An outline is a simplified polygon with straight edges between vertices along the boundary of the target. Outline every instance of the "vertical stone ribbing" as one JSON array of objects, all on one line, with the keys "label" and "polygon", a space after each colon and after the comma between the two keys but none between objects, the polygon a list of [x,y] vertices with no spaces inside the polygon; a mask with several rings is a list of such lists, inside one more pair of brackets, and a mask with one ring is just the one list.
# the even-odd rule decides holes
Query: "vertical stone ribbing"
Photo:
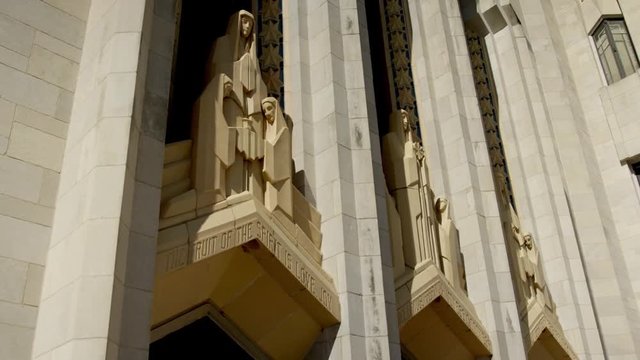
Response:
[{"label": "vertical stone ribbing", "polygon": [[413,47],[414,79],[421,126],[428,151],[432,186],[436,197],[443,196],[450,199],[452,217],[458,228],[462,252],[464,256],[469,297],[491,338],[494,359],[525,358],[507,254],[496,198],[486,140],[478,105],[469,55],[459,5],[436,0],[424,1],[408,1],[413,25]]},{"label": "vertical stone ribbing", "polygon": [[[305,120],[303,132],[311,135],[313,141],[304,143],[304,165],[309,185],[307,196],[313,199],[322,215],[323,252],[323,266],[334,279],[340,298],[343,322],[336,328],[326,330],[309,356],[324,358],[391,358],[388,330],[388,311],[395,308],[387,303],[389,291],[382,278],[390,273],[390,266],[383,265],[378,227],[377,202],[381,201],[376,195],[373,178],[372,147],[375,141],[371,138],[370,115],[375,107],[373,99],[368,98],[365,91],[363,52],[363,35],[364,3],[349,1],[309,1],[299,3],[306,25],[301,32],[301,49],[309,49],[301,52],[302,89],[301,100],[287,98],[287,104],[291,101],[305,109],[305,104],[311,104],[307,112],[302,114]],[[399,356],[399,346],[394,346]],[[306,99],[306,88],[310,97]]]},{"label": "vertical stone ribbing", "polygon": [[[86,41],[78,76],[78,86],[71,118],[51,241],[33,350],[34,359],[57,357],[72,359],[101,358],[142,358],[147,356],[159,204],[163,146],[174,36],[163,37],[158,34],[173,34],[175,30],[175,0],[118,0],[109,2],[92,1],[87,24]],[[155,22],[160,31],[152,36],[152,26]]]},{"label": "vertical stone ribbing", "polygon": [[2,239],[0,245],[0,359],[25,359],[30,357],[40,299],[47,252],[50,239],[61,167],[67,139],[71,105],[76,88],[76,84],[90,0],[68,2],[31,0],[8,0],[0,2],[0,104],[0,231]]}]

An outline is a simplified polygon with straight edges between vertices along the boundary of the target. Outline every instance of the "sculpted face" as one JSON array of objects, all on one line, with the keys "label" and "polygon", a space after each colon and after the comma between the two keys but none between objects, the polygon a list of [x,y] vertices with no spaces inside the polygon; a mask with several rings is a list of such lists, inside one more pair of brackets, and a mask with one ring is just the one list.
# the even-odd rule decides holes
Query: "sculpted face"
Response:
[{"label": "sculpted face", "polygon": [[224,83],[224,96],[229,96],[231,93],[233,89],[233,83],[229,81],[228,81]]},{"label": "sculpted face", "polygon": [[249,17],[245,15],[246,16],[241,16],[241,33],[242,37],[247,38],[251,33],[253,25],[253,20]]},{"label": "sculpted face", "polygon": [[262,104],[262,108],[263,110],[264,116],[269,124],[272,124],[274,120],[275,116],[275,107],[273,103],[268,101]]},{"label": "sculpted face", "polygon": [[449,202],[445,199],[441,199],[439,205],[439,210],[440,212],[444,212],[446,210],[448,203]]},{"label": "sculpted face", "polygon": [[523,236],[524,240],[524,245],[529,249],[533,248],[532,247],[532,238],[531,234],[527,234]]},{"label": "sculpted face", "polygon": [[405,131],[409,131],[410,127],[410,121],[409,123],[408,113],[404,110],[401,111],[401,116],[403,128]]}]

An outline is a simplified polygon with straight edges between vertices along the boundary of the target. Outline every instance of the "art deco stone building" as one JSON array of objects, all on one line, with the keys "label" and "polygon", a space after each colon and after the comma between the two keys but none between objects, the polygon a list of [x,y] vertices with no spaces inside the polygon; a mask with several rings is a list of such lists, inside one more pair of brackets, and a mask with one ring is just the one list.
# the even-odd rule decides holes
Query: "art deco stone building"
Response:
[{"label": "art deco stone building", "polygon": [[637,359],[640,355],[640,79],[637,49],[640,45],[640,2],[633,0],[0,0],[0,359],[199,359],[203,358],[358,359]]}]

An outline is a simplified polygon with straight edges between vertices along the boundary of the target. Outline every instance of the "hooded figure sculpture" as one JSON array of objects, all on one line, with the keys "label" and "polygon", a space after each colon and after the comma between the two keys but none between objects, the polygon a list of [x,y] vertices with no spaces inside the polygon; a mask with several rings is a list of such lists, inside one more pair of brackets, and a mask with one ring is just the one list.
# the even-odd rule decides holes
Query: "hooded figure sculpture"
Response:
[{"label": "hooded figure sculpture", "polygon": [[265,187],[264,204],[267,209],[274,212],[281,212],[289,218],[293,219],[292,168],[292,164],[290,160],[292,155],[291,132],[283,115],[278,102],[274,97],[267,97],[262,102],[262,107],[264,116],[265,152],[262,173],[265,183]]},{"label": "hooded figure sculpture", "polygon": [[466,291],[464,264],[460,250],[458,231],[453,222],[450,215],[450,207],[447,199],[443,198],[438,198],[435,203],[436,217],[439,224],[439,234],[440,252],[443,271],[447,280],[455,287],[460,289]]},{"label": "hooded figure sculpture", "polygon": [[217,39],[207,68],[207,82],[222,72],[234,80],[233,89],[243,101],[246,114],[251,115],[261,112],[260,101],[267,93],[266,86],[262,79],[257,56],[255,28],[255,21],[253,16],[249,11],[241,10],[230,18],[226,35]]},{"label": "hooded figure sculpture", "polygon": [[266,87],[262,79],[256,52],[255,29],[255,21],[252,13],[242,10],[232,16],[225,35],[217,39],[207,65],[206,73],[208,84],[200,97],[194,106],[195,126],[194,132],[195,141],[194,184],[197,194],[197,208],[203,208],[224,200],[229,196],[249,190],[261,199],[263,191],[259,181],[254,178],[260,175],[260,171],[255,165],[255,160],[263,158],[262,113],[260,100],[267,95]]}]

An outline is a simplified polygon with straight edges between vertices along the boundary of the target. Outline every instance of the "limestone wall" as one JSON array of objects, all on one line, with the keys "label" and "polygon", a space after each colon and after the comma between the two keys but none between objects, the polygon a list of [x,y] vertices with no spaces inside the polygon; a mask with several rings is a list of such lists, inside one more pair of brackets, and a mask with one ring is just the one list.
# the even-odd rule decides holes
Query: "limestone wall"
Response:
[{"label": "limestone wall", "polygon": [[457,3],[445,7],[441,1],[409,1],[413,31],[413,50],[412,57],[417,98],[423,136],[427,149],[427,156],[435,198],[443,196],[450,200],[452,217],[459,231],[460,245],[464,258],[469,297],[491,338],[494,359],[524,358],[525,356],[507,255],[492,177],[487,146],[480,116],[460,9]]},{"label": "limestone wall", "polygon": [[63,0],[2,0],[0,6],[0,247],[0,359],[24,359],[30,356],[40,296],[45,262],[51,231],[55,203],[67,133],[90,0],[67,1]]},{"label": "limestone wall", "polygon": [[[0,345],[0,359],[40,358],[145,357],[147,352],[163,152],[178,0],[0,0]],[[640,188],[624,163],[640,156],[637,94],[640,87],[639,73],[607,87],[587,34],[601,15],[623,11],[637,50],[640,46],[640,6],[636,0],[471,0],[480,12],[490,12],[484,20],[492,32],[486,37],[498,94],[501,125],[519,216],[538,241],[547,278],[565,334],[580,357],[634,356],[640,339],[640,226]],[[400,358],[400,351],[379,140],[373,90],[373,74],[370,65],[364,1],[283,0],[286,112],[294,118],[293,153],[297,170],[305,170],[305,193],[322,214],[323,268],[332,275],[340,297],[342,324],[324,332],[309,356],[321,358]],[[464,32],[463,17],[456,1],[408,0],[412,24],[412,61],[420,119],[435,195],[450,198],[453,218],[459,229],[469,295],[493,343],[494,359],[525,358],[518,312]]]},{"label": "limestone wall", "polygon": [[479,1],[477,8],[491,32],[485,38],[498,93],[500,125],[517,208],[525,229],[530,229],[538,239],[548,283],[557,306],[558,317],[571,344],[579,356],[599,356],[622,357],[636,354],[638,313],[637,278],[637,223],[639,207],[636,179],[622,161],[637,155],[638,149],[631,139],[637,134],[636,120],[638,75],[634,74],[614,84],[607,85],[589,35],[602,15],[624,14],[632,39],[637,44],[637,4],[632,1],[586,0],[494,1]]},{"label": "limestone wall", "polygon": [[[541,250],[546,272],[546,279],[557,307],[557,313],[566,335],[575,351],[580,355],[593,350],[585,350],[584,337],[586,332],[594,330],[593,315],[581,309],[577,304],[589,303],[583,269],[570,267],[571,261],[578,262],[580,257],[575,236],[571,230],[571,221],[568,212],[559,164],[569,156],[580,156],[575,154],[579,147],[568,147],[565,142],[575,144],[578,140],[565,108],[566,94],[558,84],[560,71],[555,62],[555,54],[535,46],[536,53],[530,50],[521,26],[515,23],[485,37],[496,85],[499,102],[499,117],[503,142],[509,167],[517,210],[523,221],[523,229],[534,232]],[[549,36],[541,24],[529,38],[530,43],[537,45]],[[561,156],[554,151],[554,136],[559,133],[560,140]],[[576,160],[577,171],[586,171],[585,166]],[[540,13],[530,5],[527,9],[531,15]],[[574,182],[571,192],[580,187],[579,182]],[[582,182],[588,178],[583,175]]]},{"label": "limestone wall", "polygon": [[[64,156],[57,200],[33,347],[33,358],[85,359],[90,358],[146,358],[149,341],[151,294],[153,283],[162,165],[163,141],[169,85],[171,57],[175,16],[175,1],[157,1],[135,0],[96,1],[91,1],[81,61],[78,69],[77,86]],[[162,35],[152,33],[153,24]]]},{"label": "limestone wall", "polygon": [[[566,336],[579,356],[600,356],[604,351],[612,357],[635,353],[637,305],[637,262],[632,260],[637,251],[638,200],[635,179],[621,161],[638,155],[636,116],[638,75],[634,74],[618,83],[607,86],[601,75],[597,58],[590,44],[589,33],[602,15],[620,14],[617,1],[503,1],[483,0],[458,2],[483,15],[479,22],[490,32],[485,37],[497,93],[500,128],[510,173],[516,205],[525,229],[533,232],[540,246],[547,280]],[[435,2],[427,4],[417,2],[412,7],[414,70],[418,103],[430,153],[429,161],[434,191],[452,199],[453,216],[460,229],[460,238],[465,259],[470,296],[498,347],[493,357],[516,356],[520,328],[513,326],[504,326],[512,298],[508,264],[503,257],[502,236],[493,202],[492,184],[480,122],[462,40],[457,7],[441,7]],[[619,1],[632,37],[638,39],[636,15],[640,7],[630,1]],[[481,305],[488,300],[499,304],[501,314]]]},{"label": "limestone wall", "polygon": [[[294,118],[293,152],[297,170],[304,170],[308,183],[306,196],[312,200],[322,215],[323,252],[323,267],[333,278],[339,294],[342,314],[342,324],[334,329],[327,329],[310,354],[311,358],[325,358],[329,354],[336,358],[400,358],[399,336],[397,331],[389,239],[378,219],[386,219],[384,195],[381,161],[371,77],[371,67],[368,61],[368,39],[364,37],[367,29],[364,1],[334,0],[301,1],[285,0],[283,13],[285,20],[285,111]],[[374,173],[378,175],[378,183],[374,183]]]},{"label": "limestone wall", "polygon": [[[591,21],[588,16],[574,16],[579,7],[590,6],[589,1],[579,4],[569,1],[549,2],[544,7],[551,25],[555,29],[554,42],[570,87],[570,105],[583,140],[582,152],[587,160],[592,191],[596,204],[597,213],[585,219],[582,212],[584,197],[571,199],[578,232],[588,224],[593,224],[596,216],[603,226],[602,234],[594,238],[593,233],[580,235],[585,268],[591,289],[605,350],[611,357],[637,354],[640,332],[638,326],[640,313],[638,305],[638,263],[633,254],[639,251],[640,229],[636,226],[640,213],[640,203],[636,190],[636,180],[615,149],[620,147],[612,131],[607,112],[621,113],[634,110],[633,102],[623,100],[638,95],[633,91],[636,74],[608,86],[599,73],[601,66],[588,37]],[[637,2],[618,1],[636,47],[639,45],[637,32],[638,12]],[[594,1],[603,14],[616,14],[616,7],[608,1]],[[611,102],[607,104],[606,92],[610,95]],[[619,124],[629,123],[622,117]],[[630,136],[634,132],[627,127]],[[563,167],[571,166],[563,162]],[[628,148],[633,152],[638,150]]]}]

